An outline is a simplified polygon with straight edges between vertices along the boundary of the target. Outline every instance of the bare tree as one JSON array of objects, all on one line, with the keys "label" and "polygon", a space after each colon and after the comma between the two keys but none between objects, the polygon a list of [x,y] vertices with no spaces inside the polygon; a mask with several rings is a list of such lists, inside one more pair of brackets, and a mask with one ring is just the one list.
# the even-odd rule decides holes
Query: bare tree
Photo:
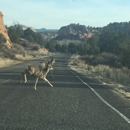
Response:
[{"label": "bare tree", "polygon": [[28,65],[28,68],[24,70],[21,74],[21,78],[20,83],[22,82],[22,78],[24,78],[24,83],[28,82],[27,81],[26,73],[27,74],[29,74],[35,77],[36,77],[35,86],[34,84],[34,89],[37,90],[36,86],[39,78],[44,79],[42,80],[46,81],[52,88],[53,86],[46,78],[47,75],[50,70],[53,70],[52,63],[53,62],[48,62],[46,60],[44,66],[40,67],[37,67],[32,65]]}]

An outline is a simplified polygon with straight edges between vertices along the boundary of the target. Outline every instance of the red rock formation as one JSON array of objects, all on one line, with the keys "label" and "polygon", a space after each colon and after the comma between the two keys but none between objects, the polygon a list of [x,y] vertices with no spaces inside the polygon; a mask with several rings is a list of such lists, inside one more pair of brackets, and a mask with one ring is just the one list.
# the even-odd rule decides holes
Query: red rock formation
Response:
[{"label": "red rock formation", "polygon": [[92,35],[93,35],[98,32],[98,30],[91,28],[84,26],[86,25],[73,24],[69,24],[71,25],[64,26],[59,29],[61,30],[58,30],[58,37],[57,35],[56,39],[71,39],[75,40],[86,39],[92,37]]},{"label": "red rock formation", "polygon": [[12,45],[12,44],[9,37],[6,29],[4,25],[3,19],[3,15],[1,11],[0,13],[0,34],[1,34],[5,37],[6,41],[6,45],[9,47],[13,46]]}]

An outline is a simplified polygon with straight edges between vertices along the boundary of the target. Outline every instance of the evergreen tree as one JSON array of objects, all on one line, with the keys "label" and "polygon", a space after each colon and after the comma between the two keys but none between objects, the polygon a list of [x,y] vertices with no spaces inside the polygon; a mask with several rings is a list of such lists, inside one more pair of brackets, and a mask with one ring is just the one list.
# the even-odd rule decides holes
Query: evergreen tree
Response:
[{"label": "evergreen tree", "polygon": [[8,34],[10,38],[11,41],[15,43],[19,43],[19,37],[17,33],[15,28],[12,26],[11,25],[8,29]]}]

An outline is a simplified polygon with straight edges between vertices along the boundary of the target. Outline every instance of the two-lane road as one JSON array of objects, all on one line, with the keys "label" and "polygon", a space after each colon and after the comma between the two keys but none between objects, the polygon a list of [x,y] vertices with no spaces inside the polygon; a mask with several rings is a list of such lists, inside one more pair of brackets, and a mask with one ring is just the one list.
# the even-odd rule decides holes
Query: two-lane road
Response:
[{"label": "two-lane road", "polygon": [[33,89],[35,78],[28,75],[28,82],[25,84],[19,84],[19,75],[29,63],[30,64],[39,65],[41,59],[23,63],[7,68],[0,69],[0,130],[130,130],[130,126],[129,122],[130,116],[130,103],[125,101],[106,87],[100,85],[94,81],[83,76],[77,73],[69,70],[67,66],[67,61],[70,55],[61,54],[55,55],[56,62],[54,65],[54,70],[53,74],[55,79],[53,79],[50,72],[47,76],[47,78],[54,86],[53,88],[43,81],[39,80],[37,87],[37,92]]}]

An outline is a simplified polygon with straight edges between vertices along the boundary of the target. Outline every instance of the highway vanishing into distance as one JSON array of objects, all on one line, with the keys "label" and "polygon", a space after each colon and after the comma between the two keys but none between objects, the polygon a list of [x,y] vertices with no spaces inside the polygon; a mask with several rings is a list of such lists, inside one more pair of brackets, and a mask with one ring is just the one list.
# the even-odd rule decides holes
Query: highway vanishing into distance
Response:
[{"label": "highway vanishing into distance", "polygon": [[130,130],[130,100],[124,98],[118,94],[112,91],[109,87],[101,85],[101,84],[93,79],[90,79],[69,69],[67,66],[67,62],[70,56],[71,55],[59,54],[54,56],[56,61],[53,73],[54,77],[53,79],[50,72],[47,76],[47,78],[54,86],[53,88],[48,85],[45,81],[39,80],[37,87],[37,91],[33,89],[35,78],[27,74],[28,82],[19,84],[20,73],[26,68],[28,64],[38,65],[44,59],[38,59],[22,63],[9,67],[1,68],[0,71],[0,130]]}]

